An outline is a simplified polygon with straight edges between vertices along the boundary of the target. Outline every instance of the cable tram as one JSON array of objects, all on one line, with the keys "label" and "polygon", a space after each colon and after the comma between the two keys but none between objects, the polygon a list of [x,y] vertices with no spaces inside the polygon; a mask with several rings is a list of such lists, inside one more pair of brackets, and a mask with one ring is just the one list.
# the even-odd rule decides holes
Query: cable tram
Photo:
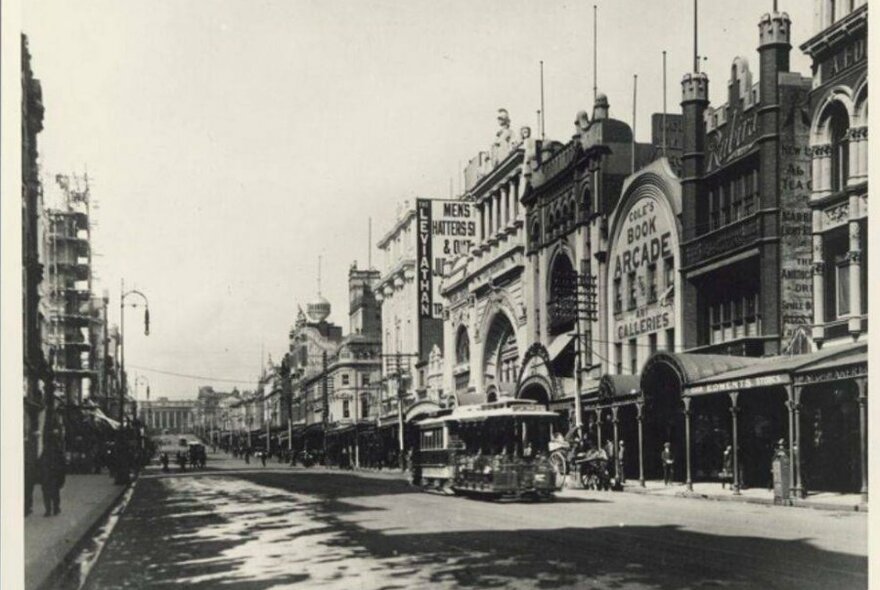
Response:
[{"label": "cable tram", "polygon": [[550,427],[560,416],[529,400],[507,400],[457,408],[447,415],[423,419],[417,423],[418,435],[412,458],[412,481],[423,489],[451,494],[477,495],[491,498],[512,497],[550,498],[556,490],[556,474],[549,458]]}]

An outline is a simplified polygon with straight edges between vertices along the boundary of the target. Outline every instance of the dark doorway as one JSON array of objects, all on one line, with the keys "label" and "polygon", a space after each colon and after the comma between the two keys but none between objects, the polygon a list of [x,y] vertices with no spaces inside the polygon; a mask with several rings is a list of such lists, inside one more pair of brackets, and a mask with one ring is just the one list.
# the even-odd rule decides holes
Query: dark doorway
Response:
[{"label": "dark doorway", "polygon": [[851,382],[839,382],[831,384],[820,384],[805,388],[801,395],[801,431],[802,479],[807,491],[859,492],[861,486],[860,455],[860,431],[857,387]]},{"label": "dark doorway", "polygon": [[738,398],[739,411],[739,461],[743,487],[772,488],[772,461],[776,446],[780,439],[784,439],[787,447],[790,440],[788,429],[788,411],[786,406],[787,394],[782,387],[755,389],[741,392]]},{"label": "dark doorway", "polygon": [[644,444],[645,476],[649,479],[663,479],[663,474],[660,456],[665,442],[670,442],[675,462],[674,469],[674,480],[684,482],[686,475],[685,436],[685,425],[681,395],[681,382],[676,370],[666,362],[657,362],[646,366],[643,371],[642,386],[645,397]]}]

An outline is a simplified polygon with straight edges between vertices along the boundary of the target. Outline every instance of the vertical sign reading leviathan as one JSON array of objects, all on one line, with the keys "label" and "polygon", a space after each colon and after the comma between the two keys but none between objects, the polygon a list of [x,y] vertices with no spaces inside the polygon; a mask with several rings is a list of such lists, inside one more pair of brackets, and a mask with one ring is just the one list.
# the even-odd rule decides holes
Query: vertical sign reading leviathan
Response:
[{"label": "vertical sign reading leviathan", "polygon": [[419,318],[431,318],[433,303],[433,279],[431,269],[432,248],[431,237],[431,201],[426,199],[416,199],[417,217],[417,287],[419,314]]},{"label": "vertical sign reading leviathan", "polygon": [[472,203],[455,200],[442,200],[416,199],[417,219],[417,265],[419,318],[442,319],[443,307],[439,295],[440,280],[456,258],[469,252],[475,244],[477,225],[475,218],[476,210]]}]

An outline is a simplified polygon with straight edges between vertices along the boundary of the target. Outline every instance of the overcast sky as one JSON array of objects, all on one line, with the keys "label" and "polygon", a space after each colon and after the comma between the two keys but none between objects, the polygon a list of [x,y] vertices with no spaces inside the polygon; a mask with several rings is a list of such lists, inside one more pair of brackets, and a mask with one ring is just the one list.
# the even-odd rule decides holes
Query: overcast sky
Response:
[{"label": "overcast sky", "polygon": [[[96,205],[94,239],[98,290],[108,289],[117,322],[120,279],[146,292],[151,302],[152,334],[144,338],[138,313],[127,312],[127,365],[150,381],[153,397],[193,397],[202,383],[231,389],[221,378],[253,383],[260,369],[261,347],[276,360],[283,354],[297,307],[315,297],[318,254],[324,256],[323,291],[334,306],[333,319],[347,329],[347,271],[352,261],[367,264],[367,217],[373,217],[373,242],[391,226],[398,203],[417,196],[446,198],[451,177],[458,191],[461,166],[493,141],[497,107],[508,108],[514,129],[535,123],[539,100],[539,59],[545,62],[546,135],[564,141],[571,138],[576,111],[592,109],[592,1],[571,2],[523,0],[497,2],[449,1],[207,1],[155,0],[148,2],[29,0],[24,5],[24,24],[46,108],[45,129],[38,138],[45,183],[57,173],[88,173]],[[692,0],[599,0],[599,90],[608,94],[612,115],[631,122],[633,73],[639,76],[637,139],[648,141],[650,113],[662,110],[661,51],[668,50],[668,111],[680,113],[680,77],[692,67]],[[772,0],[712,0],[701,3],[700,40],[714,104],[724,99],[730,63],[737,54],[747,56],[757,80],[757,22],[772,6]],[[812,1],[780,0],[793,19],[792,69],[809,75],[809,63],[796,47],[813,34]],[[212,378],[196,379],[168,376],[134,366]]]}]

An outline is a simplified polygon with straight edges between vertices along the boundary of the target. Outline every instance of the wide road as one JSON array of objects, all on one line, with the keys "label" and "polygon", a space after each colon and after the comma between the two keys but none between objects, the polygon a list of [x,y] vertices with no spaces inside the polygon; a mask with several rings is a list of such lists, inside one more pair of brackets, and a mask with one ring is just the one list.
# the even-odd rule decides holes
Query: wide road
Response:
[{"label": "wide road", "polygon": [[159,587],[252,589],[271,588],[450,588],[454,587],[557,588],[867,588],[866,515],[640,495],[567,490],[550,503],[498,503],[420,493],[399,479],[285,467],[270,462],[268,466],[212,456],[206,472],[162,474],[153,468],[141,478],[85,583],[88,590]]}]

